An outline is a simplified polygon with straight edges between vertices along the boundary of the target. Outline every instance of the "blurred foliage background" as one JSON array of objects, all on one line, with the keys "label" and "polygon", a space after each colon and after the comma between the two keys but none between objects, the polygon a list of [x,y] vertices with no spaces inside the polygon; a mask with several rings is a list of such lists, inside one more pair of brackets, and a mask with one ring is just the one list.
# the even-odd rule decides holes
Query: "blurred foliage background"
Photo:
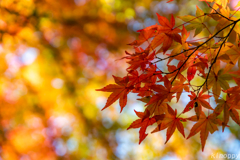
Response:
[{"label": "blurred foliage background", "polygon": [[[121,76],[125,74],[126,64],[124,60],[117,60],[124,56],[124,50],[133,50],[127,44],[131,42],[136,38],[138,30],[157,23],[156,12],[167,17],[171,14],[177,15],[195,14],[196,4],[205,11],[207,7],[201,1],[176,0],[173,2],[145,0],[34,0],[0,0],[0,107],[0,160],[95,160],[118,159],[128,160],[163,159],[210,159],[212,153],[238,153],[240,148],[240,129],[234,123],[229,130],[211,135],[207,142],[204,153],[201,152],[199,134],[191,139],[185,140],[176,132],[169,142],[164,146],[166,132],[150,134],[142,144],[138,146],[138,130],[125,130],[136,117],[132,109],[143,111],[143,104],[134,100],[137,97],[133,94],[128,97],[128,105],[121,115],[118,103],[101,112],[109,94],[94,91],[114,81],[111,75]],[[177,24],[182,24],[181,20],[177,19]]]}]

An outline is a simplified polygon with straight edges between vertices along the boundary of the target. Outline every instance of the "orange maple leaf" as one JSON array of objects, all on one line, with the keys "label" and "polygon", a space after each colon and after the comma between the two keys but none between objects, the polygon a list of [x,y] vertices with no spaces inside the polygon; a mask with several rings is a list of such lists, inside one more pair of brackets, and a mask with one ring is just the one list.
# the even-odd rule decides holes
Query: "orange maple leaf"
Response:
[{"label": "orange maple leaf", "polygon": [[217,119],[215,114],[210,114],[210,115],[206,117],[207,116],[203,113],[205,112],[201,112],[199,120],[196,115],[188,118],[186,119],[192,121],[197,121],[197,123],[193,126],[187,139],[193,136],[199,132],[200,132],[200,136],[202,147],[202,151],[204,151],[204,148],[209,132],[212,134],[218,129],[217,125],[222,125],[222,121],[219,119]]},{"label": "orange maple leaf", "polygon": [[127,130],[131,128],[139,128],[140,126],[139,135],[139,144],[145,139],[148,134],[145,133],[148,126],[154,124],[156,122],[156,118],[158,120],[163,118],[163,115],[158,115],[151,118],[149,118],[150,114],[150,113],[146,108],[145,112],[138,112],[134,110],[136,114],[140,119],[135,120],[127,129]]},{"label": "orange maple leaf", "polygon": [[240,122],[239,115],[236,109],[235,108],[231,108],[231,106],[233,106],[231,99],[228,98],[228,97],[227,95],[227,100],[226,101],[221,99],[219,99],[217,100],[218,104],[214,111],[214,113],[218,116],[223,110],[224,112],[223,121],[223,125],[222,130],[224,132],[225,125],[226,127],[227,125],[229,121],[229,119],[230,115],[232,119],[239,125],[240,125]]},{"label": "orange maple leaf", "polygon": [[184,113],[190,111],[194,106],[196,114],[196,115],[198,119],[202,111],[202,107],[204,107],[208,109],[214,110],[210,105],[205,99],[208,99],[212,96],[205,94],[202,93],[204,92],[200,92],[198,97],[194,92],[191,92],[192,95],[189,95],[189,96],[191,100],[186,106],[183,112]]},{"label": "orange maple leaf", "polygon": [[168,110],[164,116],[162,121],[160,118],[160,123],[151,133],[157,132],[165,129],[168,128],[167,131],[166,136],[167,136],[165,144],[166,144],[173,134],[176,128],[178,129],[181,134],[182,134],[184,138],[185,137],[184,130],[184,128],[182,122],[186,122],[186,120],[182,118],[178,118],[177,115],[177,110],[174,111],[167,103],[168,109]]}]

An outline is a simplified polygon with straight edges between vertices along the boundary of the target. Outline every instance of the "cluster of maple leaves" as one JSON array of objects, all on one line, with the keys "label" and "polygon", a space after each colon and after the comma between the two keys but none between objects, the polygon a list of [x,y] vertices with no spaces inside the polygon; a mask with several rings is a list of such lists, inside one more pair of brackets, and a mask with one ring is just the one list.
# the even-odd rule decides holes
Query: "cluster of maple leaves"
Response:
[{"label": "cluster of maple leaves", "polygon": [[[135,52],[133,53],[126,52],[127,56],[123,57],[129,65],[126,76],[122,78],[113,76],[116,84],[111,84],[96,91],[112,92],[108,99],[104,109],[108,107],[119,99],[119,103],[122,111],[127,103],[127,96],[130,92],[135,93],[141,98],[137,99],[144,102],[146,107],[144,112],[135,112],[139,119],[135,120],[128,128],[140,128],[139,135],[139,144],[147,137],[146,130],[148,126],[157,123],[157,127],[151,133],[167,129],[166,138],[166,144],[171,137],[176,129],[185,137],[184,128],[184,122],[191,121],[196,122],[191,129],[187,139],[200,132],[200,136],[202,145],[202,152],[204,149],[205,143],[209,133],[214,133],[221,125],[223,131],[228,124],[230,116],[240,126],[240,122],[238,110],[240,102],[238,97],[240,96],[240,51],[239,36],[240,32],[239,23],[240,20],[233,15],[238,11],[232,12],[228,6],[229,0],[205,0],[211,11],[205,14],[201,9],[197,7],[196,16],[189,15],[178,17],[185,22],[182,25],[175,27],[175,19],[172,15],[170,21],[167,18],[157,14],[159,25],[157,24],[150,26],[138,31],[140,33],[138,39],[128,45],[134,46]],[[174,96],[178,102],[183,92],[189,93],[190,100],[181,113],[177,113],[181,108],[173,110],[170,104]],[[209,32],[209,36],[199,39],[191,41],[187,41],[191,31],[195,29],[194,37],[200,34],[204,28]],[[190,83],[197,76],[202,78],[204,82],[198,86]],[[205,23],[211,19],[215,22],[214,29],[209,29]],[[188,111],[194,110],[196,115],[189,117],[183,115]],[[210,97],[214,97],[217,106],[213,107],[210,104]],[[236,37],[236,42],[229,41],[230,34]],[[233,88],[229,86],[229,82],[236,84]],[[160,68],[162,62],[166,67]],[[145,49],[141,48],[145,45]]]}]

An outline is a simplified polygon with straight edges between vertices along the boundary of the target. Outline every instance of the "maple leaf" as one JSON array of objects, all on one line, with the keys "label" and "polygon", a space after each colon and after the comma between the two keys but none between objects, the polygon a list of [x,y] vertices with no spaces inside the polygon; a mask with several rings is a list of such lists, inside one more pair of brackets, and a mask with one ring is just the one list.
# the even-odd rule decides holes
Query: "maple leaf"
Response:
[{"label": "maple leaf", "polygon": [[191,15],[182,16],[178,16],[178,18],[182,19],[185,22],[189,23],[186,27],[186,28],[188,31],[190,30],[194,30],[195,28],[195,32],[194,36],[195,36],[201,33],[204,28],[206,28],[206,26],[204,24],[205,21],[207,21],[207,17],[206,17],[204,12],[197,6],[196,5],[197,10],[196,11],[196,17]]},{"label": "maple leaf", "polygon": [[96,89],[96,91],[113,92],[108,98],[106,104],[102,110],[106,109],[108,107],[112,104],[117,100],[119,99],[119,103],[121,108],[121,112],[120,110],[121,113],[123,109],[126,105],[127,103],[127,95],[133,88],[132,86],[128,87],[127,84],[129,80],[128,77],[124,78],[117,77],[113,76],[116,84],[112,84],[108,85],[105,87],[101,89]]},{"label": "maple leaf", "polygon": [[143,97],[148,97],[149,96],[150,97],[151,96],[153,92],[149,87],[150,86],[144,86],[144,87],[132,89],[134,90],[131,92],[136,93],[137,93],[138,96]]},{"label": "maple leaf", "polygon": [[199,118],[202,111],[202,107],[204,107],[208,109],[214,110],[210,105],[205,99],[208,99],[212,96],[205,94],[204,95],[202,91],[201,91],[198,96],[193,92],[190,93],[193,95],[187,95],[189,96],[191,100],[186,106],[183,112],[184,113],[188,112],[189,111],[193,108],[195,108],[195,110],[197,118]]},{"label": "maple leaf", "polygon": [[174,111],[167,103],[168,109],[165,115],[164,115],[163,119],[160,119],[160,123],[151,133],[157,132],[165,129],[168,128],[167,131],[166,136],[167,136],[165,144],[166,144],[173,134],[176,128],[178,129],[181,134],[182,134],[184,138],[185,137],[184,130],[184,128],[182,122],[186,122],[186,120],[182,118],[178,118],[177,115],[177,110]]},{"label": "maple leaf", "polygon": [[210,2],[214,2],[219,5],[222,5],[224,7],[228,6],[227,5],[228,2],[229,4],[229,0],[198,0],[201,1]]},{"label": "maple leaf", "polygon": [[[240,89],[239,82],[238,84],[237,82],[238,86],[232,87],[228,89],[223,91],[223,92],[227,93],[227,99],[228,103],[230,106],[229,110],[230,109],[232,108],[239,109],[240,109],[240,103],[239,99],[240,95]],[[236,80],[235,78],[234,80]]]},{"label": "maple leaf", "polygon": [[[166,99],[164,100],[159,100],[151,104],[146,106],[146,109],[149,110],[151,116],[152,115],[159,115],[164,114],[167,110],[167,101]],[[151,97],[146,97],[138,99],[139,100],[145,103],[148,103],[150,101]]]},{"label": "maple leaf", "polygon": [[131,66],[126,69],[131,71],[133,70],[137,70],[135,69],[140,68],[143,72],[146,68],[146,64],[147,65],[152,63],[150,61],[154,59],[155,53],[156,52],[154,52],[150,54],[149,55],[149,50],[147,49],[143,50],[142,48],[137,48],[136,46],[135,50],[135,54],[131,54],[127,53],[131,56],[127,56],[124,58],[131,60],[126,63],[129,63],[130,65]]},{"label": "maple leaf", "polygon": [[182,50],[185,49],[183,50],[188,50],[189,48],[188,43],[186,41],[190,34],[191,33],[187,32],[186,28],[183,26],[181,33],[182,37],[182,44],[179,44],[175,46],[174,47],[170,55],[169,54],[169,59],[167,64],[168,64],[174,59],[181,61],[187,60],[185,59],[187,58],[185,54],[180,54],[179,55],[179,51],[181,53]]},{"label": "maple leaf", "polygon": [[179,75],[179,80],[175,81],[172,88],[171,87],[171,92],[172,92],[176,93],[177,102],[179,101],[180,97],[183,92],[184,89],[185,91],[189,92],[189,83],[184,84],[184,83],[186,79],[185,77],[180,74],[179,73],[180,77]]},{"label": "maple leaf", "polygon": [[135,85],[135,89],[136,87],[140,87],[141,84],[139,78],[139,74],[137,70],[131,70],[127,73],[129,73],[128,76],[129,80],[128,85],[129,86]]},{"label": "maple leaf", "polygon": [[155,117],[149,118],[150,114],[150,113],[146,108],[145,112],[138,112],[134,110],[136,114],[140,119],[135,120],[127,129],[127,130],[133,128],[140,128],[139,133],[139,144],[145,139],[148,134],[145,133],[148,126],[154,124],[156,122],[156,118],[158,120],[163,119],[163,115],[153,116]]},{"label": "maple leaf", "polygon": [[240,122],[239,115],[236,109],[235,108],[231,108],[232,104],[231,105],[231,100],[228,99],[228,96],[226,101],[224,100],[220,100],[222,99],[217,100],[218,104],[214,111],[214,112],[217,116],[223,111],[224,111],[223,122],[222,126],[222,130],[224,133],[225,126],[227,126],[229,120],[229,116],[231,116],[232,119],[239,125],[240,125]]},{"label": "maple leaf", "polygon": [[197,70],[196,71],[196,66],[193,66],[189,67],[187,71],[187,75],[188,81],[191,81],[194,77]]},{"label": "maple leaf", "polygon": [[[214,66],[212,71],[211,71],[209,76],[207,80],[207,85],[209,90],[212,86],[213,95],[215,99],[216,100],[217,100],[221,92],[221,88],[225,89],[223,90],[228,90],[226,89],[230,88],[229,83],[228,84],[227,80],[231,80],[232,78],[233,77],[229,74],[223,72],[225,71],[222,69],[219,70],[218,66],[216,65],[217,67]],[[205,87],[204,86],[203,91],[204,91],[208,90],[206,88],[206,84]]]},{"label": "maple leaf", "polygon": [[160,80],[162,79],[161,71],[157,71],[157,67],[156,64],[154,65],[149,65],[148,69],[145,70],[146,74],[143,74],[139,77],[140,81],[145,82],[153,83],[154,84],[156,82],[157,78]]},{"label": "maple leaf", "polygon": [[234,86],[236,87],[232,87],[228,89],[223,91],[223,92],[227,93],[228,97],[227,97],[228,99],[226,100],[230,103],[228,104],[231,104],[230,108],[233,108],[240,109],[240,103],[239,99],[240,95],[240,86]]},{"label": "maple leaf", "polygon": [[202,147],[202,151],[204,151],[204,147],[206,142],[206,140],[209,134],[209,131],[212,135],[215,131],[219,130],[218,129],[217,125],[222,125],[222,121],[219,119],[217,119],[215,114],[210,114],[210,115],[206,117],[207,116],[203,113],[205,112],[201,112],[200,117],[198,120],[197,116],[193,116],[185,119],[192,121],[197,121],[196,125],[195,123],[194,125],[190,131],[190,133],[188,137],[186,138],[188,139],[193,136],[199,132],[200,132],[200,136]]},{"label": "maple leaf", "polygon": [[134,46],[138,46],[145,42],[146,41],[150,38],[157,35],[156,31],[158,27],[158,25],[156,24],[151,26],[144,28],[146,29],[138,30],[139,33],[140,31],[140,34],[138,38],[139,38],[139,40],[135,40],[135,41],[129,44],[130,45]]},{"label": "maple leaf", "polygon": [[[139,118],[131,124],[129,128],[140,128],[139,133],[139,144],[147,137],[146,130],[148,126],[156,122],[159,126],[151,133],[167,129],[166,142],[167,143],[177,128],[185,138],[183,123],[187,120],[196,121],[190,132],[188,139],[200,131],[200,135],[203,151],[209,132],[213,133],[218,130],[217,126],[220,125],[223,131],[227,125],[230,117],[240,126],[240,118],[237,110],[240,109],[240,70],[240,36],[239,38],[240,29],[239,24],[240,20],[237,15],[237,11],[231,11],[231,8],[227,7],[228,0],[199,0],[205,1],[208,7],[212,9],[209,13],[204,13],[197,5],[195,16],[188,15],[180,17],[186,23],[175,27],[175,19],[172,15],[170,20],[158,14],[157,17],[159,23],[140,30],[139,39],[129,44],[134,47],[135,51],[132,55],[126,51],[127,56],[123,57],[130,66],[127,69],[127,76],[123,78],[114,77],[117,84],[107,86],[100,90],[108,92],[113,92],[108,99],[105,108],[120,98],[121,111],[126,104],[127,100],[127,95],[130,91],[140,96],[139,100],[145,103],[145,112],[135,112]],[[189,102],[179,116],[177,116],[177,110],[174,111],[168,104],[176,95],[177,103],[184,91],[191,92]],[[190,111],[193,107],[196,115],[186,119],[178,117],[183,113]],[[196,75],[204,79],[203,85],[194,85],[190,83]],[[208,101],[212,95],[217,103],[215,110],[211,107]],[[206,117],[203,111],[203,107],[208,110],[213,110],[213,113]],[[200,35],[193,39],[190,37],[190,30],[195,30],[194,36]],[[230,87],[229,82],[233,79],[238,86]],[[219,96],[224,92],[223,97],[227,96],[225,101]],[[217,118],[223,113],[223,121]],[[204,23],[209,21],[211,17],[214,23]],[[208,32],[199,35],[204,29]],[[166,62],[166,67],[163,67],[163,62]],[[213,95],[204,94],[207,91]],[[142,45],[145,49],[138,47]],[[212,4],[207,2],[213,2]],[[167,1],[172,2],[173,0]]]},{"label": "maple leaf", "polygon": [[[189,59],[182,68],[181,70],[183,71],[183,70],[187,69],[187,78],[189,82],[193,79],[195,75],[197,70],[205,76],[205,68],[208,68],[208,63],[207,65],[208,60],[209,59],[205,58],[203,54],[199,55],[198,51],[197,51],[193,53],[190,53],[191,55],[191,57],[187,59]],[[186,55],[184,59],[179,62],[183,61],[182,62],[186,61],[186,60],[189,55],[188,55],[189,53],[186,53]]]},{"label": "maple leaf", "polygon": [[170,23],[166,17],[161,16],[157,13],[158,20],[161,26],[159,26],[157,31],[158,33],[154,38],[151,43],[151,49],[154,49],[160,45],[163,44],[162,48],[164,53],[170,48],[173,42],[173,40],[182,44],[181,37],[178,33],[182,31],[178,28],[173,28],[175,25],[175,20],[172,14],[171,18]]},{"label": "maple leaf", "polygon": [[198,58],[192,66],[195,66],[200,73],[202,73],[203,76],[207,76],[205,74],[205,68],[208,68],[208,60],[209,59],[205,58],[198,57]]},{"label": "maple leaf", "polygon": [[[232,44],[228,44],[226,48],[227,48],[227,52],[226,50],[225,52],[229,58],[229,60],[225,68],[225,73],[228,69],[229,70],[235,66],[237,62],[239,62],[240,58],[240,47],[236,46]],[[240,67],[240,62],[238,65],[238,67]]]},{"label": "maple leaf", "polygon": [[171,84],[169,80],[165,77],[162,79],[164,79],[164,83],[165,87],[161,85],[152,85],[151,88],[152,89],[157,92],[157,94],[153,96],[152,97],[148,103],[147,102],[146,106],[154,103],[160,100],[164,100],[166,99],[170,102],[173,97],[172,95],[175,93],[171,92],[172,85]]}]

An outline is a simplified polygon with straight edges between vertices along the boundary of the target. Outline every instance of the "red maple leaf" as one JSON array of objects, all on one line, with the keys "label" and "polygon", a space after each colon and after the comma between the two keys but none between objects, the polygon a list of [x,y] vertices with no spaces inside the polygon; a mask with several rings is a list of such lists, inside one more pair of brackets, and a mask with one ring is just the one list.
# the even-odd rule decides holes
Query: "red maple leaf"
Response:
[{"label": "red maple leaf", "polygon": [[168,105],[167,104],[168,108],[168,111],[164,116],[163,120],[160,120],[160,123],[157,128],[156,127],[154,131],[152,131],[152,133],[160,131],[165,129],[168,128],[167,131],[167,135],[165,136],[167,136],[165,144],[166,144],[173,134],[176,128],[178,129],[181,134],[182,134],[184,138],[185,137],[184,130],[184,128],[182,122],[186,122],[186,120],[182,118],[178,118],[177,115],[177,111],[176,109],[174,113],[174,110]]},{"label": "red maple leaf", "polygon": [[151,48],[154,49],[158,46],[162,44],[163,44],[162,48],[164,53],[170,48],[173,42],[173,40],[177,42],[182,43],[181,38],[181,36],[177,33],[179,33],[182,31],[178,28],[173,28],[175,25],[175,20],[172,14],[171,18],[170,23],[166,17],[160,16],[157,12],[158,20],[161,26],[160,25],[157,29],[158,33],[156,37],[155,37],[151,43]]},{"label": "red maple leaf", "polygon": [[166,99],[170,102],[173,97],[172,94],[173,96],[174,92],[171,92],[171,90],[172,86],[170,81],[166,78],[166,76],[163,78],[164,82],[164,86],[160,85],[153,85],[152,84],[151,89],[157,92],[157,94],[153,95],[149,102],[146,105],[146,106],[152,104],[161,100],[165,100]]},{"label": "red maple leaf", "polygon": [[194,78],[196,71],[196,66],[192,66],[190,67],[189,67],[187,71],[187,75],[188,81],[190,81]]},{"label": "red maple leaf", "polygon": [[[131,54],[126,51],[126,56],[121,59],[126,59],[129,66],[126,70],[128,75],[124,78],[114,77],[116,84],[108,85],[98,91],[112,92],[104,108],[106,108],[118,99],[122,110],[125,106],[127,102],[127,95],[130,91],[137,94],[139,100],[145,103],[145,112],[135,112],[139,118],[132,123],[128,129],[133,128],[140,128],[139,135],[139,144],[147,137],[146,130],[148,126],[156,122],[159,126],[152,132],[155,132],[167,129],[166,142],[167,143],[177,128],[185,138],[184,129],[182,122],[187,120],[196,121],[196,124],[192,127],[188,139],[200,131],[201,142],[203,151],[209,132],[212,133],[218,129],[218,125],[222,126],[223,131],[228,124],[230,117],[240,126],[240,119],[238,111],[240,104],[239,98],[240,96],[240,62],[240,57],[239,36],[235,36],[235,40],[229,37],[239,34],[240,30],[238,24],[240,20],[235,14],[238,10],[232,13],[226,6],[229,0],[205,0],[213,3],[207,4],[212,10],[206,13],[197,6],[196,15],[189,15],[178,17],[185,22],[175,28],[175,19],[172,14],[170,19],[157,14],[158,21],[159,23],[137,31],[140,32],[138,40],[130,43],[136,51]],[[183,92],[189,92],[190,100],[182,112],[177,116],[177,110],[174,111],[168,104],[171,103],[173,97],[176,97],[178,103]],[[194,108],[196,115],[189,118],[180,118],[181,115],[193,109]],[[194,84],[190,83],[196,75],[204,79],[204,83]],[[210,97],[214,97],[217,106],[213,109],[210,105]],[[211,18],[219,23],[212,24],[206,23]],[[194,37],[205,29],[203,37]],[[192,30],[196,31],[193,39],[189,37]],[[212,110],[209,116],[204,115],[205,110]],[[229,88],[233,79],[237,86]],[[168,0],[168,3],[174,1]],[[215,25],[215,29],[211,27]],[[217,118],[223,117],[221,120]]]},{"label": "red maple leaf", "polygon": [[150,26],[140,30],[137,31],[141,33],[140,34],[138,38],[138,40],[136,40],[129,44],[130,45],[134,46],[138,46],[145,42],[146,41],[150,38],[157,35],[157,32],[156,31],[159,26],[160,25],[155,24],[155,25]]},{"label": "red maple leaf", "polygon": [[156,118],[158,120],[163,118],[163,115],[158,115],[151,118],[149,118],[150,114],[150,113],[146,108],[145,112],[138,112],[134,110],[136,114],[140,119],[135,120],[128,128],[127,130],[131,128],[140,128],[139,133],[139,144],[145,139],[148,134],[145,133],[148,126],[154,124],[156,122]]},{"label": "red maple leaf", "polygon": [[117,100],[119,99],[119,103],[121,108],[121,112],[120,110],[121,113],[123,109],[126,105],[127,103],[127,94],[134,88],[131,86],[127,86],[129,80],[128,77],[126,77],[122,78],[113,76],[116,84],[110,84],[105,87],[101,89],[96,89],[96,91],[113,92],[108,98],[106,104],[102,110],[103,110],[108,107],[112,104]]}]

